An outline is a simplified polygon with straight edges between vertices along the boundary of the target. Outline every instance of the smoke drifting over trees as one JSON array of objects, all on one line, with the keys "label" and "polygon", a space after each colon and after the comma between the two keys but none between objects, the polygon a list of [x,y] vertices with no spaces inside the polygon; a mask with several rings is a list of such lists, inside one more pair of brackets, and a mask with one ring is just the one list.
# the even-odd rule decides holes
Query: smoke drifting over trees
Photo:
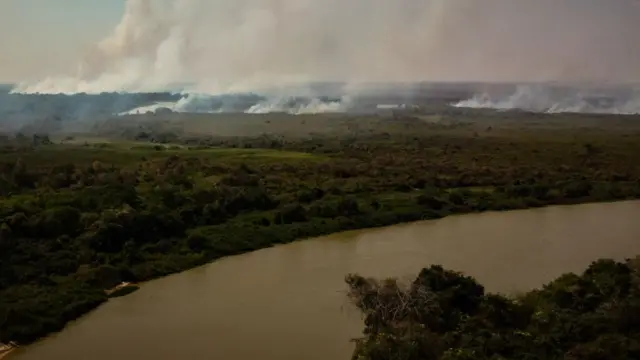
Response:
[{"label": "smoke drifting over trees", "polygon": [[293,83],[305,83],[315,81],[342,81],[352,84],[386,81],[482,81],[493,82],[548,81],[605,83],[640,82],[640,3],[627,0],[525,0],[521,1],[497,0],[472,1],[468,0],[352,0],[347,2],[338,0],[175,0],[171,1],[129,0],[120,24],[79,61],[78,73],[67,76],[54,76],[36,84],[21,84],[17,92],[83,92],[164,90],[186,82],[195,84],[194,91],[212,94],[253,90]]}]

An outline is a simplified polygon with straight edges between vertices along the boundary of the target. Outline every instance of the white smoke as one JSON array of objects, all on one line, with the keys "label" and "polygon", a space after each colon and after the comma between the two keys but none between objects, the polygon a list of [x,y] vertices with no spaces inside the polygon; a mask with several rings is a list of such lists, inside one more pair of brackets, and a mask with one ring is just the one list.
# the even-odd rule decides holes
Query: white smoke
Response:
[{"label": "white smoke", "polygon": [[347,112],[352,104],[352,100],[346,96],[336,100],[324,100],[314,97],[305,98],[286,96],[251,99],[243,103],[237,100],[244,95],[227,94],[224,99],[219,96],[191,93],[185,95],[176,102],[160,102],[135,108],[118,114],[119,115],[131,115],[153,113],[164,110],[181,113],[210,113],[243,112],[249,114],[263,114],[277,112],[287,113],[295,115],[306,114],[329,113]]},{"label": "white smoke", "polygon": [[312,99],[309,103],[301,104],[291,104],[291,99],[285,98],[279,98],[281,99],[270,100],[256,104],[247,110],[246,113],[255,114],[262,114],[276,112],[283,112],[296,115],[305,114],[330,113],[339,112],[346,112],[349,108],[350,102],[350,98],[344,98],[339,101],[324,102],[317,99]]},{"label": "white smoke", "polygon": [[487,92],[476,95],[470,99],[462,101],[451,105],[461,108],[480,108],[502,110],[519,110],[535,112],[556,113],[569,113],[634,114],[640,114],[640,89],[633,90],[624,97],[596,93],[592,91],[575,89],[567,92],[554,91],[550,86],[540,85],[519,85],[512,94],[506,96],[502,95],[493,95]]},{"label": "white smoke", "polygon": [[185,27],[181,22],[186,20],[178,10],[178,2],[173,12],[163,12],[153,6],[151,0],[129,0],[126,4],[125,12],[121,21],[110,36],[102,40],[81,59],[75,76],[62,76],[50,77],[36,84],[21,84],[12,91],[18,93],[62,93],[66,94],[114,92],[138,92],[164,90],[175,81],[179,81],[184,75],[182,58],[185,54],[187,41]]},{"label": "white smoke", "polygon": [[77,73],[70,76],[54,76],[34,84],[22,84],[13,91],[24,93],[78,93],[162,91],[190,83],[190,92],[210,94],[256,91],[318,81],[339,81],[348,83],[438,81],[560,81],[615,82],[640,81],[640,41],[640,7],[636,1],[622,0],[603,1],[599,0],[348,0],[128,0],[123,18],[112,34],[98,43],[81,61]]}]

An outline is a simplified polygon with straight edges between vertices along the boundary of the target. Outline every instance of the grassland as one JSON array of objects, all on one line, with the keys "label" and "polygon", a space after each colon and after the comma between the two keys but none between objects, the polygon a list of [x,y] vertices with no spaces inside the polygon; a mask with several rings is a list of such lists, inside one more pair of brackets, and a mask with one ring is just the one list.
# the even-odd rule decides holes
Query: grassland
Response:
[{"label": "grassland", "polygon": [[338,231],[386,225],[476,211],[516,209],[554,204],[640,198],[640,118],[449,111],[438,113],[371,115],[291,116],[276,114],[261,116],[233,115],[180,115],[125,117],[102,122],[90,134],[62,134],[55,137],[7,136],[0,150],[0,342],[28,343],[61,327],[107,300],[107,291],[124,282],[134,283],[180,271],[226,256]]}]

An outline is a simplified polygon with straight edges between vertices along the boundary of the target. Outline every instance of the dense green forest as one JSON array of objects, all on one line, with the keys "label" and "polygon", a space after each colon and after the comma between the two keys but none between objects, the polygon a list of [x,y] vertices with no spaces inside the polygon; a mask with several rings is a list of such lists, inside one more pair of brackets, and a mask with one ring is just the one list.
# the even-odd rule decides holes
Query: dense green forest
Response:
[{"label": "dense green forest", "polygon": [[464,360],[505,359],[550,360],[554,359],[581,360],[640,359],[640,264],[637,259],[623,263],[607,260],[596,260],[582,275],[566,274],[539,289],[514,297],[485,293],[484,288],[471,277],[435,266],[423,269],[411,284],[401,284],[392,279],[378,281],[353,275],[347,277],[350,298],[365,316],[365,336],[358,340],[353,360]]},{"label": "dense green forest", "polygon": [[[640,136],[637,130],[627,131],[618,127],[584,129],[540,126],[535,116],[530,127],[522,128],[509,123],[486,124],[438,123],[421,119],[374,119],[368,122],[355,119],[324,121],[325,127],[332,121],[332,131],[286,135],[268,131],[256,136],[193,136],[184,131],[148,128],[140,124],[104,139],[73,137],[59,138],[21,134],[3,137],[0,149],[0,342],[28,343],[56,330],[107,300],[111,289],[123,282],[140,282],[197,266],[221,257],[343,230],[380,226],[470,212],[517,209],[547,205],[640,198]],[[320,128],[312,119],[292,118],[281,128]],[[486,297],[486,301],[504,302],[505,312],[516,306],[497,297]],[[266,128],[276,119],[263,121]],[[387,359],[371,354],[370,359]]]}]

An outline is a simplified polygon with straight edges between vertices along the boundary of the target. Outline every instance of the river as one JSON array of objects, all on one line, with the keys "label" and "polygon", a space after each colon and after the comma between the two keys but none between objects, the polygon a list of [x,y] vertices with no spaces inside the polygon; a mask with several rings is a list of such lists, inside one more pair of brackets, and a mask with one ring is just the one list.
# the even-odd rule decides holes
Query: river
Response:
[{"label": "river", "polygon": [[349,360],[353,346],[348,339],[359,336],[362,326],[360,316],[345,300],[344,275],[354,272],[375,277],[413,277],[421,268],[431,264],[438,264],[473,275],[491,291],[510,292],[527,290],[549,281],[564,272],[581,271],[593,260],[599,257],[625,258],[640,254],[640,201],[543,208],[520,211],[453,216],[444,219],[341,234],[276,247],[224,259],[196,269],[147,283],[137,293],[112,300],[68,327],[63,331],[31,346],[19,350],[10,360],[183,360],[217,359],[224,360]]}]

